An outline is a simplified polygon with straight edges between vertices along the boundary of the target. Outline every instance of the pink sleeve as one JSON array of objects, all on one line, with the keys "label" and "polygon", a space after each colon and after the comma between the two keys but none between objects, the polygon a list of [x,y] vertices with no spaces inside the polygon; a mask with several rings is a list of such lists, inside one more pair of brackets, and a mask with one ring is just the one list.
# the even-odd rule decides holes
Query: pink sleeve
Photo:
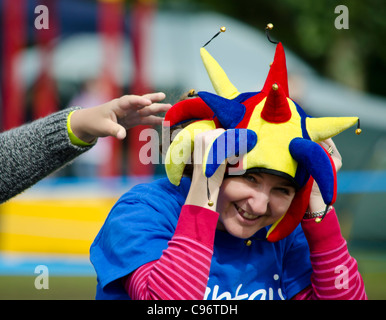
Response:
[{"label": "pink sleeve", "polygon": [[155,261],[150,262],[140,267],[129,275],[124,282],[125,288],[131,298],[135,300],[190,300],[203,299],[207,284],[213,251],[214,237],[219,213],[193,205],[183,205],[174,235],[168,244],[168,248],[164,250],[160,259]]},{"label": "pink sleeve", "polygon": [[339,224],[334,208],[326,216],[321,223],[317,223],[312,219],[302,220],[302,227],[310,248],[310,257],[313,270],[311,278],[311,286],[298,293],[293,299],[298,300],[317,300],[328,299],[351,300],[367,299],[363,281],[358,269],[356,260],[349,255],[346,242],[341,233]]}]

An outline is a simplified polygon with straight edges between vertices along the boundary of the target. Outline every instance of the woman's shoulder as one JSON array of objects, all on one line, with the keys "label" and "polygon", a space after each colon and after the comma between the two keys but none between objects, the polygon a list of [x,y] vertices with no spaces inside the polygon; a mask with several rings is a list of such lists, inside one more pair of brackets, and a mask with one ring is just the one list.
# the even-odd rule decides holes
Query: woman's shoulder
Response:
[{"label": "woman's shoulder", "polygon": [[135,186],[121,196],[117,203],[125,202],[126,203],[142,203],[153,204],[157,206],[162,203],[168,203],[173,202],[181,205],[182,206],[185,201],[187,195],[189,190],[190,184],[190,179],[183,177],[179,186],[172,185],[169,180],[165,177],[166,178],[161,178],[148,183],[142,183]]},{"label": "woman's shoulder", "polygon": [[161,178],[148,183],[142,183],[135,186],[121,196],[111,209],[105,221],[103,226],[96,239],[96,243],[102,238],[111,236],[116,237],[116,234],[121,234],[123,229],[130,230],[130,234],[148,234],[143,230],[148,230],[151,223],[153,229],[158,231],[173,230],[177,222],[182,207],[185,201],[186,195],[184,195],[185,189],[190,182],[183,179],[179,186],[172,185],[167,178]]}]

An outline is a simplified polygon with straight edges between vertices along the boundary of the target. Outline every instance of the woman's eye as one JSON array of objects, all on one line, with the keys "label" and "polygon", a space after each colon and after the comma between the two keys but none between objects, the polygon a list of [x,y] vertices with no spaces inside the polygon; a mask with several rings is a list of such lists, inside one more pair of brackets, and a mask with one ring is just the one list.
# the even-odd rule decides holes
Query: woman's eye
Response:
[{"label": "woman's eye", "polygon": [[285,195],[290,195],[290,190],[286,188],[276,188],[276,190]]},{"label": "woman's eye", "polygon": [[246,174],[245,176],[244,174],[244,177],[247,181],[255,183],[258,181],[255,179],[256,178],[251,175]]}]

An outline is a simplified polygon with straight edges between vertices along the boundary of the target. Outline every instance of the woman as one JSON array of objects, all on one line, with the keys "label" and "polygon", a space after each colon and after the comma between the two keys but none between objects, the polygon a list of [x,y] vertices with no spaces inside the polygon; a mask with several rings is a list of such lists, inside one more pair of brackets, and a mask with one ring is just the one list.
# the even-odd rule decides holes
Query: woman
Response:
[{"label": "woman", "polygon": [[[228,81],[217,64],[204,52],[204,63],[210,59],[208,71],[215,70],[216,77],[210,76],[219,96],[198,92],[199,97],[178,103],[169,110],[165,117],[173,126],[194,119],[188,126],[175,137],[168,150],[166,168],[168,178],[137,186],[122,196],[112,209],[89,252],[98,276],[97,299],[337,299],[366,299],[364,287],[355,261],[349,254],[332,204],[335,200],[334,173],[340,166],[340,156],[331,140],[326,140],[329,156],[311,139],[325,137],[324,133],[316,131],[315,121],[307,118],[302,110],[289,99],[285,81],[282,48],[279,43],[265,86],[261,92],[239,94]],[[192,177],[181,177],[189,156],[187,149],[194,145]],[[237,169],[230,159],[235,156],[239,157]],[[313,186],[310,171],[318,184]],[[315,163],[310,160],[310,152],[315,157]],[[227,141],[221,148],[220,139]],[[197,128],[205,131],[197,134]],[[186,133],[188,140],[181,139]],[[337,161],[335,166],[330,155]],[[335,130],[328,128],[329,134]],[[295,136],[287,139],[295,131]]]}]

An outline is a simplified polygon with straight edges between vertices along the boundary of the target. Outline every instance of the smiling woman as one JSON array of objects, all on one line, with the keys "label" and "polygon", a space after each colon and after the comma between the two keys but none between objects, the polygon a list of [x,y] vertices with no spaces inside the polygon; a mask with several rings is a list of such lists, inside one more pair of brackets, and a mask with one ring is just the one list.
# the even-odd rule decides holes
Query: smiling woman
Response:
[{"label": "smiling woman", "polygon": [[[216,62],[203,47],[201,54],[217,94],[201,92],[191,94],[191,98],[178,102],[166,113],[164,126],[175,127],[185,125],[170,144],[165,159],[167,177],[148,184],[137,185],[129,191],[115,204],[90,249],[90,257],[98,277],[97,299],[350,299],[365,299],[364,286],[355,261],[348,253],[333,206],[336,196],[336,172],[340,167],[340,155],[331,139],[326,140],[357,122],[358,118],[311,118],[289,97],[284,52],[280,43],[262,91],[239,93]],[[346,271],[344,285],[335,286],[343,276],[334,272],[343,266]],[[184,176],[186,165],[192,163],[192,175]],[[185,150],[194,150],[192,156]]]}]

